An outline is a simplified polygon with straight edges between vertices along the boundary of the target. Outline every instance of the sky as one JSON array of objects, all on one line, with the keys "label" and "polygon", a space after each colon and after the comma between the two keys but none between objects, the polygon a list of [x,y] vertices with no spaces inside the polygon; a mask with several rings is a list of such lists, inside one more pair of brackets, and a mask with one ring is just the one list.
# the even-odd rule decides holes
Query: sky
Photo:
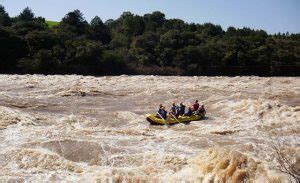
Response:
[{"label": "sky", "polygon": [[44,17],[48,20],[59,21],[69,12],[75,9],[82,11],[86,20],[90,21],[93,17],[97,15],[104,21],[108,19],[117,19],[124,11],[129,11],[135,14],[142,15],[156,11],[162,11],[166,16],[166,18],[180,18],[186,22],[203,23],[209,22],[220,25],[226,30],[230,25],[238,28],[247,27],[266,30],[270,34],[281,32],[300,33],[300,0],[0,0],[0,4],[3,5],[10,16],[16,16],[27,6],[32,9],[36,16],[40,16]]}]

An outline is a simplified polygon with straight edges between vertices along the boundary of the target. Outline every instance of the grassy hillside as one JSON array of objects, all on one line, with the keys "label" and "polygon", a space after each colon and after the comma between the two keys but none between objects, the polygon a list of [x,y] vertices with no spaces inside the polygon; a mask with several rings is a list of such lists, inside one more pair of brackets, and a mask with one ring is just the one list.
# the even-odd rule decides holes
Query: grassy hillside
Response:
[{"label": "grassy hillside", "polygon": [[49,27],[50,28],[59,24],[59,22],[51,21],[46,21],[46,22]]}]

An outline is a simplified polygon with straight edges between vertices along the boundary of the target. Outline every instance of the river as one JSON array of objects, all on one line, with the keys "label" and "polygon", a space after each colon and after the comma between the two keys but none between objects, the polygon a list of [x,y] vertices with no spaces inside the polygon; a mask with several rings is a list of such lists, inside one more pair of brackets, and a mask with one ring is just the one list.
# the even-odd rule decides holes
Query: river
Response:
[{"label": "river", "polygon": [[[274,147],[278,147],[283,154],[291,159],[296,169],[300,170],[300,77],[211,77],[115,76],[96,77],[73,75],[60,76],[28,75],[0,75],[0,181],[65,181],[158,182],[178,182],[182,181],[199,182],[268,182],[289,182],[288,176],[280,171]],[[145,119],[146,113],[155,113],[160,102],[168,107],[174,102],[182,102],[189,106],[196,99],[206,106],[207,114],[204,120],[170,126],[151,126]]]}]

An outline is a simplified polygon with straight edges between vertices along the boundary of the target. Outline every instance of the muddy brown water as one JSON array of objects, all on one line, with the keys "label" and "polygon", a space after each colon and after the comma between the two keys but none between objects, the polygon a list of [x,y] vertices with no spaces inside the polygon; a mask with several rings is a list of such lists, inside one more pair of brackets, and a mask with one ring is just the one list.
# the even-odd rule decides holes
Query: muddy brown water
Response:
[{"label": "muddy brown water", "polygon": [[[278,77],[274,78],[252,77],[181,77],[135,76],[98,77],[72,75],[62,76],[22,75],[0,75],[0,180],[40,181],[85,181],[164,182],[192,181],[197,182],[218,182],[223,181],[236,182],[245,181],[264,182],[289,181],[288,177],[278,171],[275,153],[272,148],[272,144],[282,144],[286,154],[299,158],[300,123],[299,119],[300,105],[300,78]],[[189,105],[196,99],[206,106],[207,114],[206,120],[171,126],[151,126],[145,119],[145,114],[156,112],[157,105],[161,103],[169,107],[172,102],[182,102]]]}]

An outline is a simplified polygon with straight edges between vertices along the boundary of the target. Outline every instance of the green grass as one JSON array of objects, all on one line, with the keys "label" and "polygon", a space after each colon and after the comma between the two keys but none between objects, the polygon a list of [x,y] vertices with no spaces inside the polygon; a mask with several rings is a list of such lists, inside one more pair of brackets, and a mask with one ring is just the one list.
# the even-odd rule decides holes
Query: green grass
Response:
[{"label": "green grass", "polygon": [[51,27],[55,26],[59,24],[59,22],[51,21],[46,21],[46,24],[50,27],[48,28],[53,28]]}]

